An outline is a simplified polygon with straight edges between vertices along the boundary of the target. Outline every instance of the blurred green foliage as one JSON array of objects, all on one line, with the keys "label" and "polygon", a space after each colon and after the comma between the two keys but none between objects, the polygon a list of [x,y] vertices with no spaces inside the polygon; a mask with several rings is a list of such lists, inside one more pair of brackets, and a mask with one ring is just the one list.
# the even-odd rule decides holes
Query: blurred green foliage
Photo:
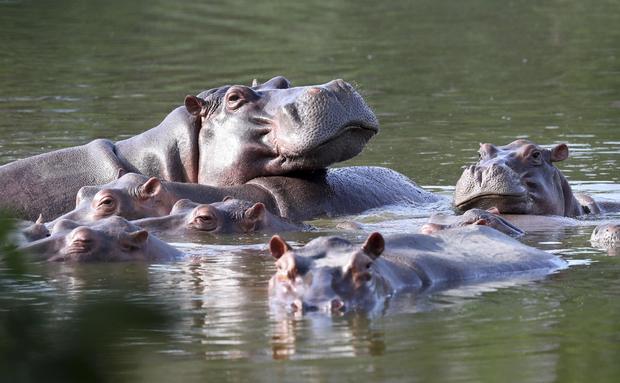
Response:
[{"label": "blurred green foliage", "polygon": [[29,264],[10,241],[12,222],[4,214],[0,216],[0,382],[119,382],[133,380],[126,374],[119,375],[120,367],[132,362],[132,355],[121,347],[126,336],[136,337],[148,332],[151,340],[154,335],[149,332],[166,328],[170,320],[162,306],[155,303],[140,304],[128,301],[121,296],[104,297],[94,302],[80,302],[72,313],[58,318],[53,302],[41,292],[32,292],[26,288],[36,276],[32,274],[33,264]]}]

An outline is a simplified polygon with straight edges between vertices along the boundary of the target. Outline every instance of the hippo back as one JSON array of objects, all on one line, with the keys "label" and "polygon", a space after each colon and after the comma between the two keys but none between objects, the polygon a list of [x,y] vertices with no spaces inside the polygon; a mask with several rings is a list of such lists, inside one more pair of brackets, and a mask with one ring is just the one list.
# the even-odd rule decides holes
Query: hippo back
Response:
[{"label": "hippo back", "polygon": [[434,236],[420,235],[400,235],[386,238],[386,248],[383,259],[392,263],[415,270],[422,280],[423,284],[431,284],[450,281],[471,280],[521,273],[549,272],[567,267],[567,262],[556,256],[526,245],[492,228],[476,225],[445,230]]}]

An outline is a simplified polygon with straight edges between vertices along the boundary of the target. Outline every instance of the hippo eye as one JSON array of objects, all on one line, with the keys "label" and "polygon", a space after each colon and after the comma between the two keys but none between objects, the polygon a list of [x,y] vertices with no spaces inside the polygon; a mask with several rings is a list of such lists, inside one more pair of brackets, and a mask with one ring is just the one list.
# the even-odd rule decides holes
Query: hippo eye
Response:
[{"label": "hippo eye", "polygon": [[370,269],[370,268],[372,264],[373,263],[367,263],[366,265],[366,269]]},{"label": "hippo eye", "polygon": [[536,163],[539,163],[541,159],[542,155],[543,154],[539,151],[533,151],[530,156],[532,160]]},{"label": "hippo eye", "polygon": [[115,205],[115,201],[114,198],[110,197],[104,197],[99,201],[97,205],[97,209],[102,209],[109,210],[113,209]]}]

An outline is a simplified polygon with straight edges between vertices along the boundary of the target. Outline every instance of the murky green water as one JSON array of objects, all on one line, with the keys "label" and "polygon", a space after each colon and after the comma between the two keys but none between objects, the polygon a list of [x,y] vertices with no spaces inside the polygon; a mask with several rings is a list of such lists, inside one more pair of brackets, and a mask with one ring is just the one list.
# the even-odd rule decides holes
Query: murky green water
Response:
[{"label": "murky green water", "polygon": [[[197,1],[0,1],[0,163],[102,137],[121,139],[153,127],[188,94],[226,83],[247,83],[283,74],[299,85],[343,78],[356,84],[380,118],[382,131],[352,164],[386,165],[449,197],[463,164],[475,159],[478,142],[507,143],[520,136],[545,144],[568,142],[573,156],[560,166],[576,189],[620,200],[620,4],[615,1],[357,1],[307,2]],[[266,237],[223,239],[224,245],[177,243],[197,259],[166,265],[29,265],[25,275],[0,277],[0,318],[14,318],[0,325],[0,376],[60,380],[54,372],[63,369],[51,355],[75,349],[75,364],[96,366],[100,381],[332,381],[421,381],[608,382],[620,380],[620,259],[589,248],[590,225],[530,233],[524,241],[577,260],[593,260],[542,280],[475,286],[423,296],[404,295],[392,300],[384,315],[304,316],[282,315],[268,306],[266,284],[274,268],[265,250]],[[354,218],[386,233],[414,231],[431,211],[383,210]],[[164,323],[119,321],[117,312],[105,305],[110,299],[117,305],[155,306],[168,318]],[[336,225],[336,219],[315,222],[327,232]],[[300,243],[322,233],[289,236]]]}]

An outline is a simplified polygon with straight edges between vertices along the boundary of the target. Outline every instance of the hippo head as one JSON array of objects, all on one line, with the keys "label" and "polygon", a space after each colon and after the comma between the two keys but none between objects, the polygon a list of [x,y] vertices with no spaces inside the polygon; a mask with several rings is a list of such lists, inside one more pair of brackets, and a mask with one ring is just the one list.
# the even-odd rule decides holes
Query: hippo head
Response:
[{"label": "hippo head", "polygon": [[212,185],[229,185],[240,184],[260,176],[279,175],[295,172],[325,168],[331,164],[349,159],[360,153],[370,138],[378,132],[378,120],[360,95],[351,85],[342,80],[334,80],[322,85],[291,87],[289,81],[283,77],[276,77],[262,84],[225,86],[205,91],[196,96],[186,96],[185,107],[194,118],[199,129],[199,160],[198,183]]},{"label": "hippo head", "polygon": [[384,238],[378,233],[374,233],[369,236],[364,244],[358,248],[346,240],[338,237],[323,237],[315,239],[302,248],[293,249],[279,236],[272,237],[269,246],[271,254],[276,260],[276,272],[269,282],[270,297],[275,304],[289,307],[298,312],[315,311],[338,312],[357,309],[372,310],[390,293],[388,286],[376,271],[374,265],[384,248]]},{"label": "hippo head", "polygon": [[61,219],[67,219],[84,223],[96,221],[100,219],[112,216],[120,216],[130,220],[151,216],[160,216],[168,214],[176,200],[166,189],[160,180],[154,177],[149,178],[140,174],[128,173],[108,184],[99,186],[83,186],[76,195],[76,205],[75,209],[56,219],[52,224]]},{"label": "hippo head", "polygon": [[515,237],[519,237],[524,235],[524,231],[509,222],[499,215],[499,210],[493,208],[486,210],[474,208],[466,211],[461,216],[446,216],[439,214],[432,215],[429,219],[429,222],[423,225],[419,231],[423,234],[431,235],[450,228],[472,225],[482,225],[491,227],[505,234]]},{"label": "hippo head", "polygon": [[607,249],[611,249],[620,250],[620,224],[616,223],[617,224],[605,224],[597,226],[594,230],[591,236],[590,240],[593,246],[597,248]]},{"label": "hippo head", "polygon": [[64,219],[56,222],[49,237],[31,243],[21,248],[41,259],[52,261],[86,262],[135,261],[170,259],[177,255],[177,251],[171,248],[166,248],[161,242],[154,238],[150,238],[148,232],[118,216],[113,216],[97,222],[89,226],[83,225],[74,221]]},{"label": "hippo head", "polygon": [[[227,197],[223,201],[210,204],[199,204],[186,199],[179,200],[173,207],[170,213],[169,217],[177,217],[182,221],[177,223],[178,228],[219,234],[230,233],[245,233],[257,231],[265,220],[266,214],[269,214],[264,204],[251,202]],[[164,221],[167,217],[161,217],[160,220]]]},{"label": "hippo head", "polygon": [[476,164],[466,167],[456,185],[454,203],[456,208],[463,211],[473,208],[487,209],[495,206],[502,214],[526,214],[572,216],[582,214],[582,209],[576,200],[566,179],[552,163],[568,159],[569,151],[567,145],[561,143],[548,150],[526,140],[517,140],[507,145],[499,147],[489,144],[481,144],[479,152],[480,158]]}]

